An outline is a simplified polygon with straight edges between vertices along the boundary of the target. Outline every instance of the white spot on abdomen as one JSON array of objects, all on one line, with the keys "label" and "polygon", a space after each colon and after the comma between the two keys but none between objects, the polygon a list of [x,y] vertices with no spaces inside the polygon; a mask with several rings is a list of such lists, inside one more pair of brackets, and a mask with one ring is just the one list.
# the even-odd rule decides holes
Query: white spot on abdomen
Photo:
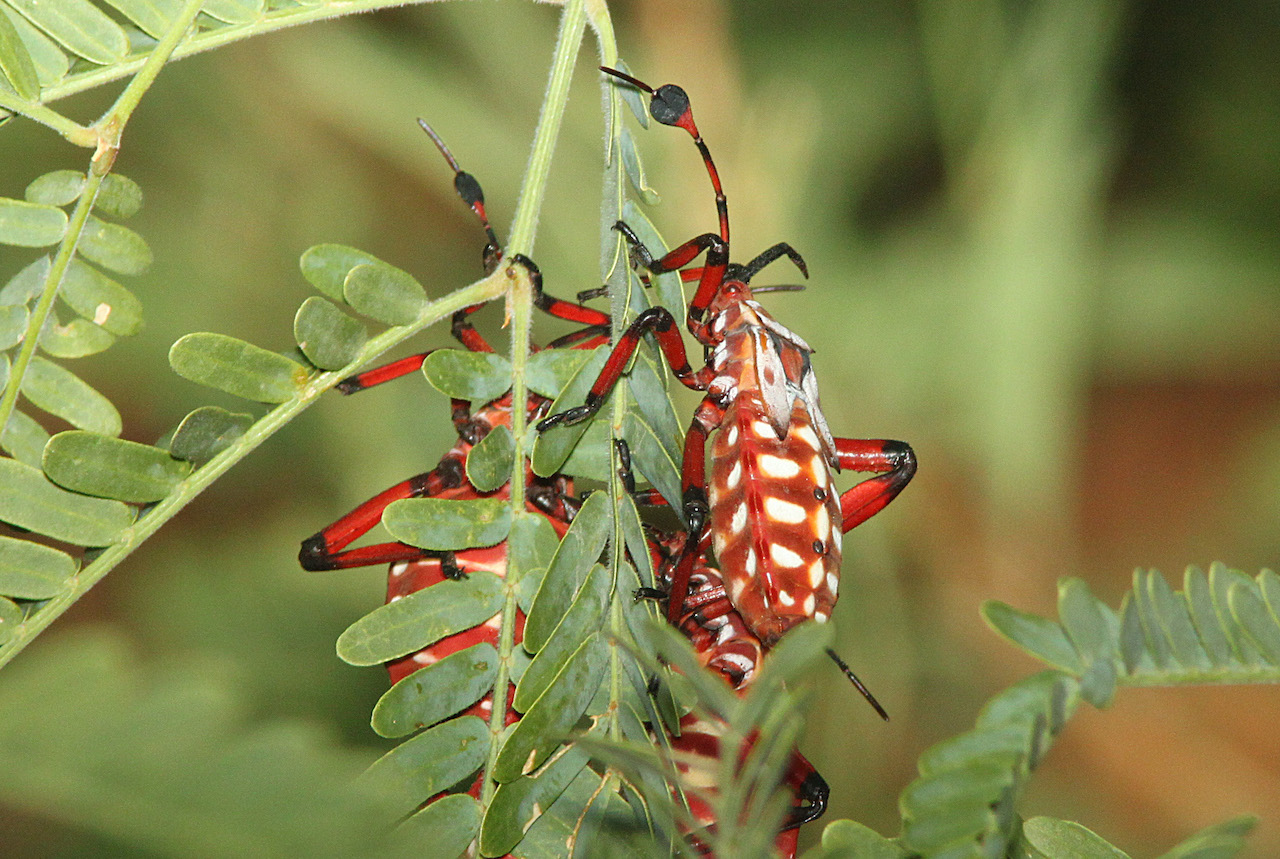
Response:
[{"label": "white spot on abdomen", "polygon": [[797,567],[801,565],[803,560],[800,555],[788,548],[778,543],[773,543],[770,547],[770,556],[773,561],[778,564],[785,567]]},{"label": "white spot on abdomen", "polygon": [[800,465],[793,460],[770,454],[762,454],[757,459],[757,463],[761,471],[766,475],[775,479],[787,479],[798,475],[800,471]]},{"label": "white spot on abdomen", "polygon": [[767,515],[778,522],[786,524],[797,524],[806,520],[806,511],[801,505],[774,497],[767,497],[764,502],[764,508]]}]

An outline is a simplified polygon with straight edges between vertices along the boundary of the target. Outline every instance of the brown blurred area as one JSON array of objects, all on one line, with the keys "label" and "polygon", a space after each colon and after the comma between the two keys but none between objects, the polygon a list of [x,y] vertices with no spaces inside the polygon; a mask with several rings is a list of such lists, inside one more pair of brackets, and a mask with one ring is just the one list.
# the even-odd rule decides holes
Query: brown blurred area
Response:
[{"label": "brown blurred area", "polygon": [[[803,750],[833,785],[829,819],[852,817],[887,835],[898,834],[897,796],[927,746],[969,728],[986,698],[1041,667],[989,631],[978,610],[990,598],[1055,618],[1056,581],[1075,575],[1116,606],[1136,567],[1160,569],[1178,589],[1184,567],[1219,561],[1252,575],[1277,563],[1280,451],[1280,20],[1270,2],[874,3],[635,0],[612,5],[622,55],[637,77],[685,86],[725,184],[739,258],[785,239],[805,255],[812,273],[804,293],[767,295],[769,309],[814,346],[825,411],[837,435],[907,439],[918,451],[920,474],[898,501],[846,538],[839,647],[894,718],[885,726],[833,672],[812,708]],[[123,407],[127,438],[152,440],[211,395],[173,376],[164,360],[169,343],[191,330],[211,330],[286,349],[294,310],[311,292],[296,267],[307,246],[333,240],[363,248],[415,274],[435,297],[478,277],[480,239],[413,118],[426,116],[483,186],[499,233],[510,220],[544,84],[558,8],[505,2],[410,7],[252,40],[167,68],[132,125],[117,169],[142,183],[148,206],[133,225],[149,239],[158,261],[136,288],[148,307],[148,329],[83,373]],[[304,575],[294,561],[299,541],[365,497],[436,462],[451,433],[445,399],[420,381],[319,404],[178,518],[62,621],[64,627],[104,623],[120,630],[151,660],[198,652],[224,661],[255,716],[313,719],[354,745],[377,746],[366,720],[386,679],[333,657],[335,636],[382,597],[381,571]],[[1121,690],[1109,711],[1080,710],[1041,769],[1020,812],[1075,819],[1134,855],[1155,855],[1198,829],[1242,812],[1261,816],[1245,856],[1280,856],[1280,689]],[[589,193],[600,171],[598,98],[590,43],[583,52],[535,250],[550,291],[567,296],[598,283],[598,207]],[[685,135],[635,130],[661,204],[648,212],[669,241],[707,231],[715,214],[701,163]],[[1,192],[16,197],[31,176],[68,164],[48,137],[14,123],[0,135]],[[93,92],[73,106],[85,118],[103,109],[105,95]],[[446,331],[433,330],[414,349],[446,344]],[[497,336],[500,314],[486,311],[480,323]]]}]

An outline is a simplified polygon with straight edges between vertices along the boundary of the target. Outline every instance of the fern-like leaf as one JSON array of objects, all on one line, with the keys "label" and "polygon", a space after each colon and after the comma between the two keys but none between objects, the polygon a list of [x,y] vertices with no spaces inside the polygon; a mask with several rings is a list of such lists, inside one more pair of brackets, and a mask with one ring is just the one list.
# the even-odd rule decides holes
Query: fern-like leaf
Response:
[{"label": "fern-like leaf", "polygon": [[1117,686],[1261,683],[1280,683],[1280,577],[1266,569],[1253,579],[1215,562],[1207,575],[1196,566],[1186,568],[1182,591],[1174,592],[1158,571],[1135,571],[1132,589],[1124,596],[1118,613],[1097,600],[1079,579],[1065,579],[1059,586],[1059,623],[1030,615],[994,600],[983,607],[983,616],[997,632],[1035,656],[1080,679],[1085,698],[1099,707],[1110,702]]}]

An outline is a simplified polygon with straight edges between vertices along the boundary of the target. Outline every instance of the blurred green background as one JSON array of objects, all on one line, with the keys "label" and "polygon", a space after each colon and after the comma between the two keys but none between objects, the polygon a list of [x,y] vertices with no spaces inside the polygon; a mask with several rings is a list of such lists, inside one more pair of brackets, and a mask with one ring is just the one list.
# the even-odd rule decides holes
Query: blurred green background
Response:
[{"label": "blurred green background", "polygon": [[[969,727],[986,697],[1039,667],[988,632],[977,611],[988,597],[1052,615],[1059,576],[1078,575],[1114,604],[1139,565],[1180,578],[1183,566],[1219,560],[1250,573],[1276,564],[1280,435],[1280,11],[1270,2],[699,2],[636,0],[612,4],[623,57],[640,78],[685,86],[726,185],[738,258],[785,239],[806,255],[813,276],[805,293],[768,296],[768,307],[812,344],[830,425],[840,436],[904,438],[917,449],[921,472],[899,501],[847,539],[839,646],[894,716],[885,726],[833,672],[812,711],[804,750],[833,785],[831,819],[851,816],[890,836],[897,832],[896,798],[926,746]],[[426,116],[483,186],[500,234],[511,217],[540,101],[559,9],[514,2],[436,4],[299,29],[186,60],[165,70],[127,130],[117,169],[142,184],[148,204],[132,225],[150,241],[157,262],[134,286],[147,304],[147,330],[75,368],[122,407],[126,437],[150,442],[211,396],[167,369],[167,346],[193,329],[225,332],[271,348],[288,348],[293,311],[311,293],[296,264],[308,245],[334,241],[359,246],[413,273],[437,296],[478,277],[480,235],[451,190],[450,175],[412,120]],[[246,725],[299,721],[320,727],[321,743],[372,750],[385,745],[366,725],[386,675],[341,664],[332,651],[337,634],[383,598],[381,570],[305,575],[295,564],[299,541],[376,491],[434,464],[452,436],[445,399],[419,379],[349,398],[328,397],[198,500],[26,652],[11,670],[36,671],[87,627],[110,629],[145,672],[199,666],[233,687]],[[1022,811],[1076,819],[1137,855],[1154,853],[1200,827],[1244,811],[1263,817],[1248,855],[1280,855],[1280,744],[1273,729],[1280,693],[1271,688],[1122,691],[1112,711],[1080,713],[1046,762]],[[591,44],[584,49],[535,250],[550,291],[566,296],[598,283],[599,100]],[[649,213],[670,241],[708,230],[715,215],[702,166],[684,134],[636,132],[661,204]],[[135,854],[120,829],[37,803],[0,812],[0,842],[66,856]],[[85,157],[21,119],[0,130],[0,196],[19,196],[30,178]],[[86,121],[115,93],[96,92],[62,108]],[[0,279],[31,257],[0,252]],[[447,343],[439,328],[411,345],[416,350]]]}]

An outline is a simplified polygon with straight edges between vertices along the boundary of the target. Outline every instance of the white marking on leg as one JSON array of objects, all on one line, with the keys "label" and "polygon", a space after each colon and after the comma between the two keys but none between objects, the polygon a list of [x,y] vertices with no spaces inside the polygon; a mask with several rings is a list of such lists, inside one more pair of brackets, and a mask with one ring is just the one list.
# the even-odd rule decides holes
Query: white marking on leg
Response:
[{"label": "white marking on leg", "polygon": [[406,561],[401,561],[392,565],[390,569],[390,575],[394,578],[402,577],[407,571],[409,567],[409,563]]}]

